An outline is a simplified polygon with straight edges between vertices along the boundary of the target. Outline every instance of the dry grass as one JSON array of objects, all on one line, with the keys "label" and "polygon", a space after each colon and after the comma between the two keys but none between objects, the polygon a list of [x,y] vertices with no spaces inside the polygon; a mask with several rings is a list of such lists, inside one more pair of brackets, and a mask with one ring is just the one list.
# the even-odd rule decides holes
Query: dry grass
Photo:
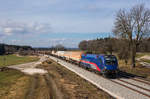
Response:
[{"label": "dry grass", "polygon": [[47,86],[46,80],[45,80],[43,75],[35,75],[31,77],[30,81],[30,85],[28,87],[25,97],[25,99],[49,99],[50,98],[50,94],[48,84]]},{"label": "dry grass", "polygon": [[70,71],[62,66],[51,60],[50,60],[46,62],[40,67],[42,68],[46,68],[44,69],[48,70],[49,74],[55,82],[59,90],[62,92],[63,96],[64,99],[70,99],[71,96],[71,99],[111,99],[112,97],[103,91],[99,89],[87,81],[80,77],[74,73]]},{"label": "dry grass", "polygon": [[150,63],[150,60],[146,59],[143,59],[139,60],[145,62]]},{"label": "dry grass", "polygon": [[150,80],[150,68],[146,68],[146,67],[140,65],[139,62],[136,63],[136,67],[134,68],[131,67],[131,61],[128,61],[130,62],[126,65],[124,61],[123,60],[119,60],[119,69],[128,73],[134,74],[138,76],[141,76],[149,80]]},{"label": "dry grass", "polygon": [[27,91],[27,87],[29,84],[29,76],[27,76],[20,72],[15,70],[9,69],[8,70],[1,72],[0,73],[0,98],[3,99],[20,99],[20,97],[24,97],[25,95],[26,89]]},{"label": "dry grass", "polygon": [[144,52],[142,53],[138,53],[137,52],[136,57],[139,58],[146,55],[150,55],[150,53],[146,52],[148,53]]}]

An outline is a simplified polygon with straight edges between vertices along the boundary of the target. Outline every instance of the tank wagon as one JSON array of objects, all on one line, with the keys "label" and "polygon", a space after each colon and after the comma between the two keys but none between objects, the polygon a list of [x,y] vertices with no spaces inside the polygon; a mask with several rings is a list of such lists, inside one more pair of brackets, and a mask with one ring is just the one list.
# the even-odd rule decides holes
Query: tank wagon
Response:
[{"label": "tank wagon", "polygon": [[88,69],[90,69],[98,72],[99,73],[103,74],[103,76],[116,76],[118,69],[118,63],[117,58],[113,55],[107,55],[91,54],[84,54],[83,52],[67,51],[58,51],[54,53],[53,54],[52,52],[53,56],[57,57],[66,61],[80,66],[81,67]]}]

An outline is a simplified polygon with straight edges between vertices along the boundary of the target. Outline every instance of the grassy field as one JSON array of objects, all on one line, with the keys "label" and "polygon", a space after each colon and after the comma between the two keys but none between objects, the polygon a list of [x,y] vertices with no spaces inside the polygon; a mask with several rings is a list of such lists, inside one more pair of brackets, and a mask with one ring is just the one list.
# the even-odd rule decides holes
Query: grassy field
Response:
[{"label": "grassy field", "polygon": [[6,66],[20,64],[29,62],[36,61],[40,58],[36,57],[24,56],[8,55],[3,55],[5,56],[0,56],[0,68],[2,66]]},{"label": "grassy field", "polygon": [[25,75],[22,73],[16,70],[9,69],[7,70],[6,70],[2,72],[0,72],[0,99],[20,99],[20,97],[24,97],[27,89],[28,88],[30,79],[29,76]]},{"label": "grassy field", "polygon": [[38,75],[38,74],[30,76],[28,75],[26,75],[16,70],[10,69],[6,69],[5,71],[1,71],[0,74],[0,99],[70,99],[71,96],[71,99],[115,99],[105,92],[99,89],[90,83],[64,67],[51,60],[47,60],[49,61],[44,62],[37,67],[40,68],[47,69],[48,73],[44,75]]},{"label": "grassy field", "polygon": [[[29,87],[31,77],[24,74],[16,70],[6,68],[4,71],[0,71],[0,99],[20,99],[20,97],[24,97],[26,96],[26,92],[28,89],[28,85]],[[36,61],[40,58],[36,57],[24,56],[10,55],[6,55],[4,56],[0,56],[0,67],[11,65],[19,64],[29,62]],[[5,59],[5,63],[4,61]]]}]

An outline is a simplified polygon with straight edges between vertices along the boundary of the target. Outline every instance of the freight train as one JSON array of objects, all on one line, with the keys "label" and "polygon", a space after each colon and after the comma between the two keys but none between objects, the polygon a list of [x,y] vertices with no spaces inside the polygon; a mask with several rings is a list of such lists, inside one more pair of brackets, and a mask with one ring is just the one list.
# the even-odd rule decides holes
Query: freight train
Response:
[{"label": "freight train", "polygon": [[93,70],[100,73],[104,76],[107,77],[105,76],[110,76],[115,77],[117,75],[118,69],[118,63],[117,58],[113,55],[108,55],[92,54],[84,54],[84,52],[78,51],[55,51],[57,52],[52,51],[52,55],[59,58],[71,63],[73,63],[79,66],[84,68]]}]

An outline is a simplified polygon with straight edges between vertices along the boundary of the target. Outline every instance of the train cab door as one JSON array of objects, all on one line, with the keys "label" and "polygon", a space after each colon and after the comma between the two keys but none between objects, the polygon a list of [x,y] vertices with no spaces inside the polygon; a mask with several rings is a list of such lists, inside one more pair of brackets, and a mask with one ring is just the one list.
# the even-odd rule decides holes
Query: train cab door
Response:
[{"label": "train cab door", "polygon": [[101,58],[99,58],[98,61],[99,61],[99,65],[98,65],[101,70],[103,69],[103,62]]}]

